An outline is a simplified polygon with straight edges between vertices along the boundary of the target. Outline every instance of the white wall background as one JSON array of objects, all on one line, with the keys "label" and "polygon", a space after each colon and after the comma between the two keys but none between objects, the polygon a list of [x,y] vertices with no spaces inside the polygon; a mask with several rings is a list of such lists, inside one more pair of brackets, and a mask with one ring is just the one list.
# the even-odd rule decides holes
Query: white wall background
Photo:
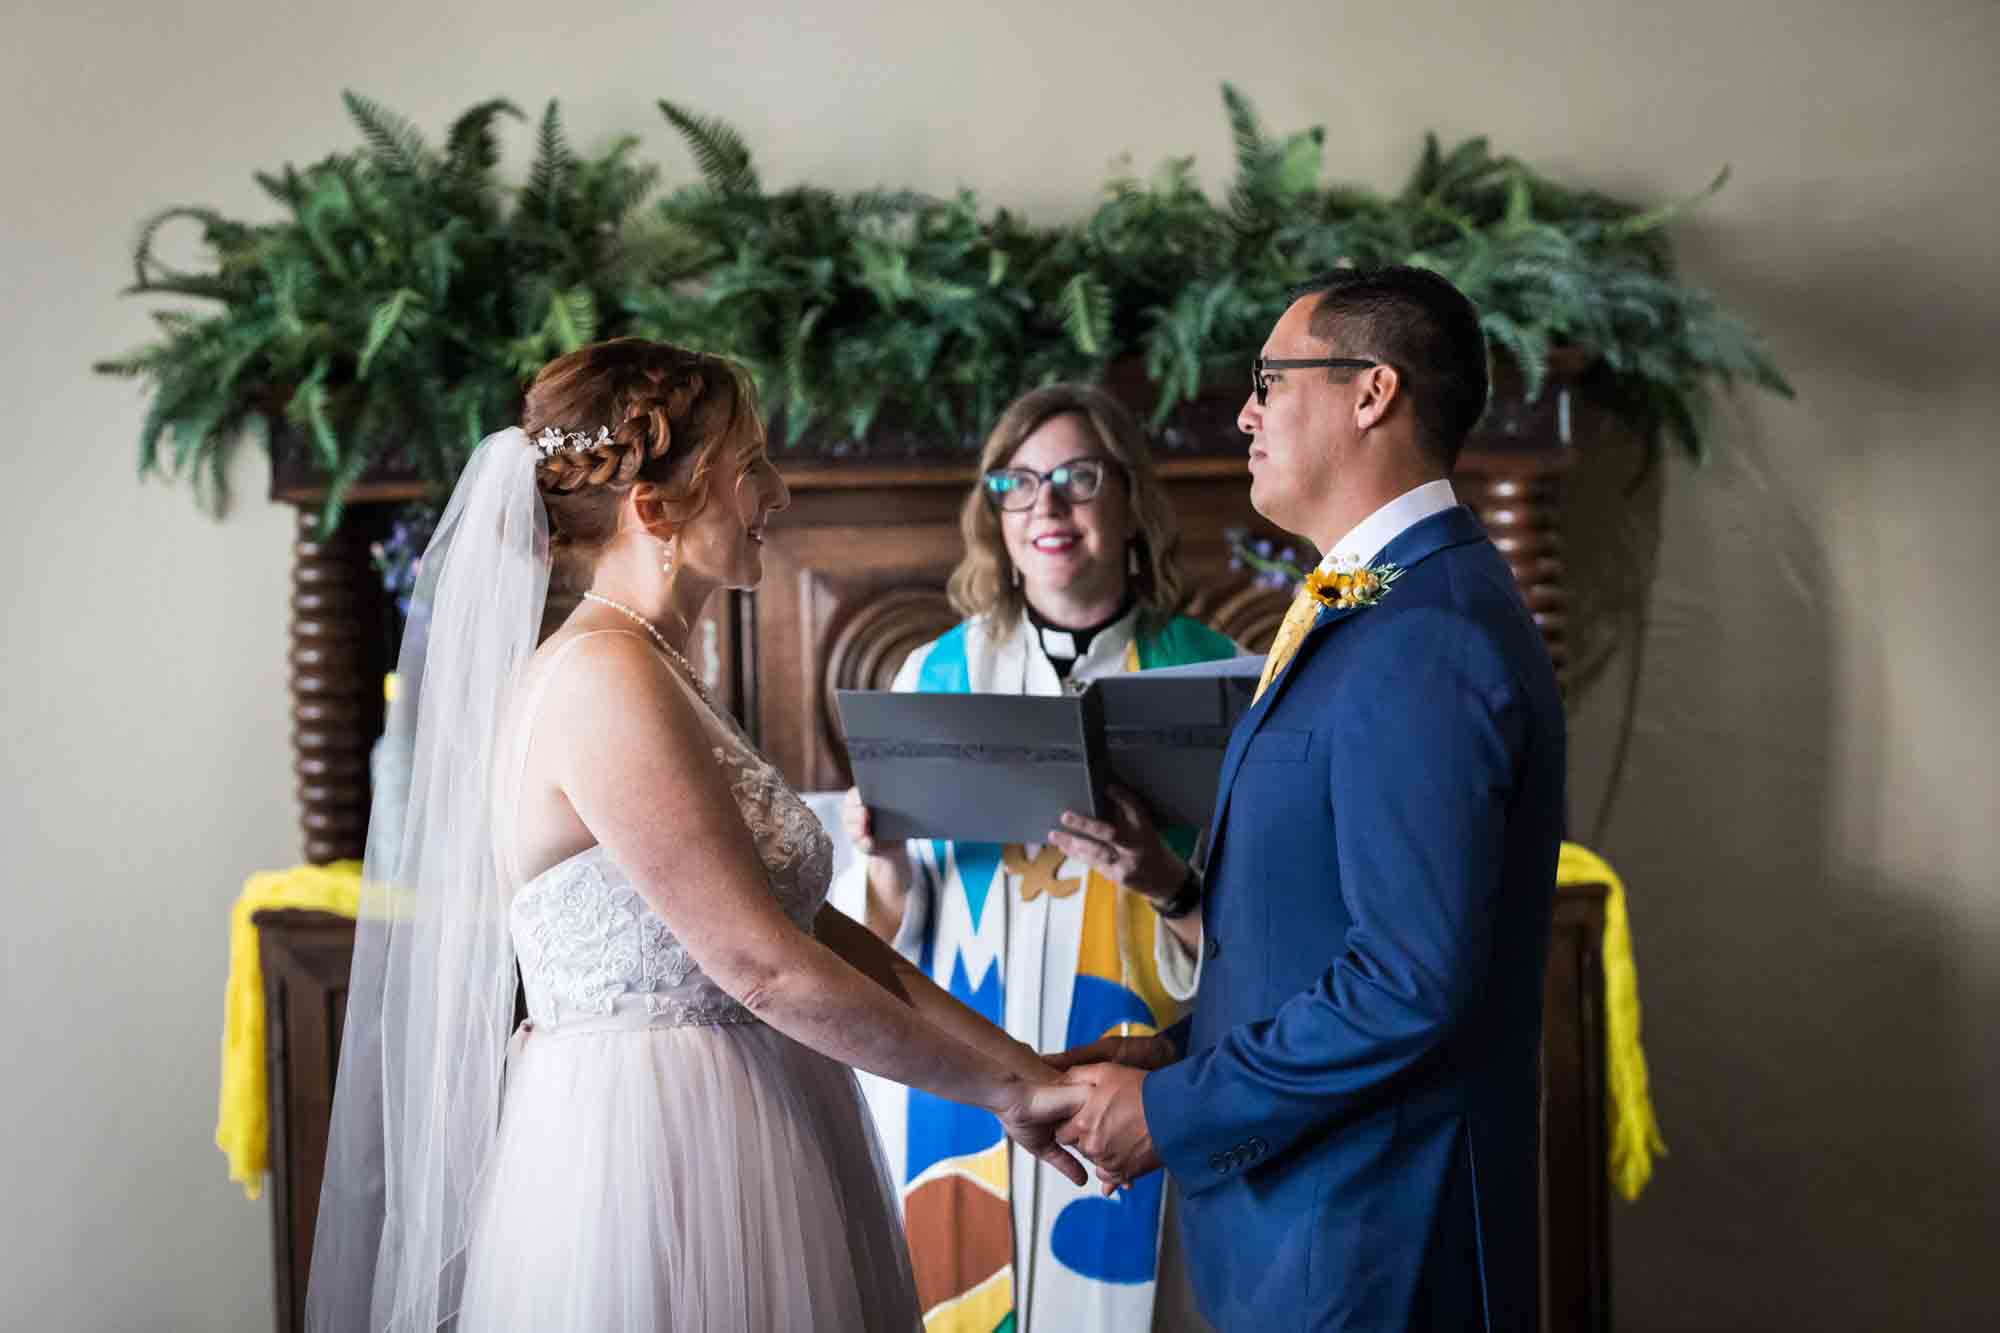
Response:
[{"label": "white wall background", "polygon": [[[2000,949],[1996,555],[1999,264],[1993,240],[2000,9],[1989,3],[1457,4],[870,4],[390,3],[7,4],[4,9],[0,373],[9,465],[0,516],[7,566],[0,659],[5,927],[0,929],[0,1326],[89,1330],[260,1330],[270,1323],[268,1205],[242,1201],[211,1144],[227,907],[245,873],[295,858],[285,680],[289,512],[263,501],[263,464],[244,458],[234,515],[213,524],[176,488],[133,478],[140,396],[87,365],[146,336],[144,309],[117,299],[135,222],[168,202],[259,210],[249,172],[349,143],[338,91],[370,92],[435,131],[480,97],[560,98],[580,143],[632,128],[674,172],[692,170],[651,104],[664,95],[737,124],[772,182],[976,188],[1046,219],[1086,209],[1114,156],[1197,152],[1213,181],[1229,158],[1216,83],[1236,80],[1276,129],[1326,123],[1333,171],[1386,187],[1398,184],[1428,126],[1449,138],[1478,132],[1564,178],[1652,198],[1692,189],[1729,161],[1736,181],[1679,234],[1686,266],[1765,330],[1802,393],[1797,405],[1746,397],[1724,413],[1717,467],[1672,466],[1629,779],[1601,845],[1629,876],[1658,1101],[1673,1150],[1648,1197],[1616,1218],[1617,1306],[1624,1329],[1990,1327],[2000,1165]],[[1578,729],[1578,810],[1596,808],[1612,705],[1589,698]]]}]

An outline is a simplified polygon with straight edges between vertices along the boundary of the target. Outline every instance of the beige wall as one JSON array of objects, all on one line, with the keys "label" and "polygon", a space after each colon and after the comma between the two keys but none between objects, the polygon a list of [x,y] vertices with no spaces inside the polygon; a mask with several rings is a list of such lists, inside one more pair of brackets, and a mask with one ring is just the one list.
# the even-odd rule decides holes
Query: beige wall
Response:
[{"label": "beige wall", "polygon": [[[262,464],[245,459],[236,514],[217,526],[182,491],[132,477],[140,397],[86,366],[144,336],[142,308],[116,299],[134,222],[170,201],[254,207],[248,171],[346,142],[337,90],[365,89],[433,128],[480,96],[561,97],[582,141],[637,127],[655,156],[686,166],[650,107],[661,94],[733,120],[757,147],[767,180],[978,188],[1048,218],[1084,208],[1113,156],[1197,152],[1213,178],[1228,155],[1215,82],[1238,80],[1278,128],[1323,121],[1337,172],[1396,184],[1425,129],[1480,133],[1566,177],[1651,197],[1690,188],[1731,162],[1736,182],[1681,233],[1687,267],[1764,327],[1802,393],[1797,405],[1752,398],[1725,410],[1714,469],[1670,468],[1627,778],[1601,844],[1630,877],[1657,1097],[1673,1149],[1651,1194],[1617,1216],[1617,1301],[1626,1329],[1969,1327],[1992,1308],[2000,1137],[2000,901],[1996,901],[1999,602],[1992,589],[2000,286],[1993,235],[2000,11],[1990,4],[1522,5],[1264,3],[1227,6],[1020,4],[654,6],[615,0],[580,8],[521,3],[144,6],[85,2],[6,12],[1,367],[12,473],[0,518],[9,557],[0,697],[7,798],[0,808],[6,927],[0,930],[0,1311],[10,1328],[255,1330],[268,1326],[269,1218],[234,1192],[210,1143],[226,909],[243,874],[294,856],[284,677],[288,514],[261,499]],[[1618,668],[1584,699],[1576,743],[1578,817],[1596,819],[1624,697]]]}]

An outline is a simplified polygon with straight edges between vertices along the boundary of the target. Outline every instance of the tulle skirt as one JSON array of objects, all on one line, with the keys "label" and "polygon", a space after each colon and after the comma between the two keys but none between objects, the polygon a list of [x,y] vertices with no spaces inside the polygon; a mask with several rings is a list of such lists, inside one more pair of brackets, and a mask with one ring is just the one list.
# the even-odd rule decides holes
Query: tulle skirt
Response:
[{"label": "tulle skirt", "polygon": [[638,1028],[620,1019],[531,1034],[510,1062],[499,1135],[475,1208],[457,1333],[759,1333],[796,1330],[914,1331],[920,1324],[908,1255],[890,1181],[852,1073],[762,1024]]}]

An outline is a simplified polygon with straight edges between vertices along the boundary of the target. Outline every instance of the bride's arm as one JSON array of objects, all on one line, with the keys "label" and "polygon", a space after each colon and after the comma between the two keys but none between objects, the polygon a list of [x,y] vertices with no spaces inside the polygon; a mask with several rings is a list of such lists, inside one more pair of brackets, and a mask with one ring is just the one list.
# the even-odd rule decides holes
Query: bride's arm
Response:
[{"label": "bride's arm", "polygon": [[831,906],[823,908],[815,920],[814,935],[848,963],[912,1009],[928,1023],[1031,1079],[1043,1077],[1044,1061],[1031,1047],[1017,1040],[939,986],[911,962],[866,927]]},{"label": "bride's arm", "polygon": [[538,725],[537,752],[553,761],[556,781],[580,818],[711,979],[773,1028],[832,1058],[997,1114],[1018,1140],[1082,1184],[1082,1168],[1034,1124],[1066,1116],[1082,1099],[1045,1065],[984,1038],[974,1043],[928,1020],[790,921],[770,892],[764,868],[688,688],[656,653],[634,637],[606,636],[578,647],[580,660],[553,682]]}]

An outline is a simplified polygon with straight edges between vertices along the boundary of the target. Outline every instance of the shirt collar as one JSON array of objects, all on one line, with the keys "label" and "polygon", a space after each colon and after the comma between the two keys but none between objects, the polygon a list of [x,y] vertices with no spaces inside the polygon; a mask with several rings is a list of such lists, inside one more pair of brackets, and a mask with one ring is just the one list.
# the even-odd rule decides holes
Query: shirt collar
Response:
[{"label": "shirt collar", "polygon": [[1334,543],[1317,567],[1323,572],[1333,572],[1337,567],[1358,568],[1371,564],[1377,555],[1408,528],[1425,519],[1456,506],[1459,502],[1449,480],[1439,479],[1415,487],[1383,505]]}]

